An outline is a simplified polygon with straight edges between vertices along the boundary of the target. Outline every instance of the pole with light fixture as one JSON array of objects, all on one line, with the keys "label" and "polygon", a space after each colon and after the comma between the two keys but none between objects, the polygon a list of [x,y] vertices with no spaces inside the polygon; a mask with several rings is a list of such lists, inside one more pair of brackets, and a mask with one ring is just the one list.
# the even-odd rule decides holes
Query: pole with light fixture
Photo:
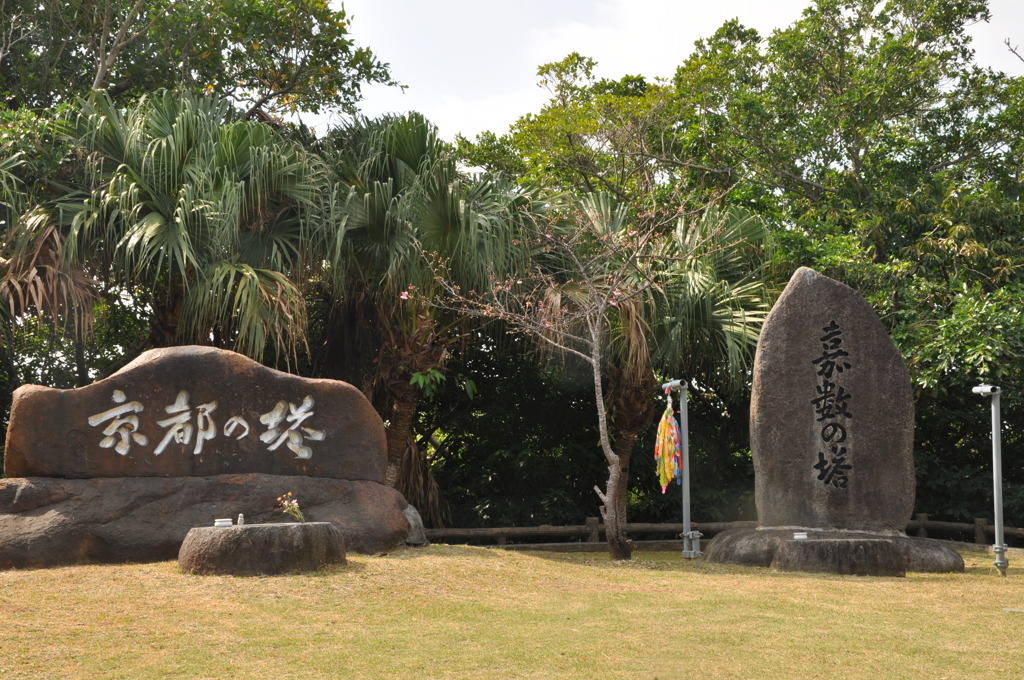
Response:
[{"label": "pole with light fixture", "polygon": [[684,558],[692,559],[701,556],[700,539],[703,534],[696,530],[692,530],[690,514],[690,500],[688,428],[688,383],[683,380],[673,380],[661,385],[662,391],[674,390],[680,392],[681,455],[682,465],[681,481],[682,491],[682,501],[683,531],[680,535],[684,541],[682,554]]},{"label": "pole with light fixture", "polygon": [[1004,539],[1002,487],[1000,389],[995,386],[983,384],[972,389],[973,393],[991,398],[993,466],[995,531],[993,551],[996,556],[994,564],[1000,574],[1005,577],[1007,573],[1008,561],[1006,557],[1007,548]]}]

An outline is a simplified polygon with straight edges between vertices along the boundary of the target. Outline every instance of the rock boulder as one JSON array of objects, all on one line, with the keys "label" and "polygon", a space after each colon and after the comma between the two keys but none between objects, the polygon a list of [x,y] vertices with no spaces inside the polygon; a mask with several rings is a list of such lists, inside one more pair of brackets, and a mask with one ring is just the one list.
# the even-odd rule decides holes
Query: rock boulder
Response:
[{"label": "rock boulder", "polygon": [[373,482],[256,474],[162,478],[105,478],[85,480],[44,478],[0,479],[0,528],[0,569],[105,562],[173,560],[190,528],[212,526],[215,519],[245,516],[247,523],[290,521],[276,505],[276,499],[290,490],[308,520],[337,524],[349,549],[362,553],[378,553],[403,543],[411,527],[403,514],[408,502],[395,490]]},{"label": "rock boulder", "polygon": [[[765,321],[755,356],[750,417],[750,434],[759,529],[718,534],[706,547],[705,560],[786,569],[886,576],[911,571],[963,571],[963,560],[950,548],[903,535],[914,506],[915,478],[913,459],[914,415],[911,385],[906,366],[871,306],[851,288],[807,268],[797,270]],[[807,530],[808,541],[793,541],[793,529]]]},{"label": "rock boulder", "polygon": [[874,531],[902,531],[913,512],[915,489],[913,457],[914,412],[910,380],[906,365],[870,305],[853,289],[805,267],[795,273],[764,323],[755,358],[750,419],[751,448],[755,470],[755,494],[760,526],[786,526]]},{"label": "rock boulder", "polygon": [[275,575],[299,571],[313,571],[330,564],[340,564],[345,562],[344,538],[338,526],[327,522],[276,524],[247,524],[243,526],[193,528],[186,536],[178,555],[179,568],[187,574],[225,574],[241,576]]}]

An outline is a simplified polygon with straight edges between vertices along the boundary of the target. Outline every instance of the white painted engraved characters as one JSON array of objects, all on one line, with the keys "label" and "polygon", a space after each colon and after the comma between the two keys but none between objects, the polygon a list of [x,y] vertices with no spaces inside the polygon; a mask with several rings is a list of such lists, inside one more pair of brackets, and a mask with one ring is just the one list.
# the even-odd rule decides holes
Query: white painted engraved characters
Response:
[{"label": "white painted engraved characters", "polygon": [[213,401],[196,407],[196,425],[192,426],[192,412],[188,403],[189,395],[187,391],[182,390],[178,394],[174,403],[165,407],[165,411],[173,417],[156,422],[159,426],[167,430],[165,435],[154,451],[154,455],[160,455],[171,441],[188,446],[194,430],[196,434],[196,439],[193,454],[198,455],[202,452],[203,442],[214,438],[217,434],[216,427],[210,414],[217,408],[217,402]]},{"label": "white painted engraved characters", "polygon": [[[313,451],[303,443],[304,436],[314,441],[322,441],[325,435],[323,431],[303,427],[302,423],[313,414],[311,410],[314,404],[312,397],[307,395],[299,408],[289,402],[279,401],[273,410],[260,416],[260,422],[268,427],[267,431],[260,435],[260,440],[265,443],[270,443],[268,450],[276,450],[282,443],[287,442],[287,448],[296,454],[297,458],[307,459],[311,457]],[[288,423],[287,427],[282,428],[283,423]]]},{"label": "white painted engraved characters", "polygon": [[852,397],[841,384],[842,373],[851,368],[848,352],[842,348],[842,332],[838,324],[833,319],[828,326],[822,328],[824,335],[819,338],[822,345],[822,354],[811,362],[816,368],[820,382],[816,387],[817,396],[811,400],[817,417],[816,423],[821,423],[820,438],[824,451],[817,451],[818,461],[813,467],[820,472],[816,478],[827,486],[846,489],[848,481],[848,473],[853,467],[848,460],[849,450],[843,445],[848,436],[849,420],[853,418],[848,405]]},{"label": "white painted engraved characters", "polygon": [[[253,430],[243,416],[233,415],[224,422],[223,428],[219,430],[213,414],[219,406],[216,400],[191,407],[189,391],[180,390],[173,403],[162,408],[170,416],[155,423],[166,431],[153,451],[154,456],[162,454],[171,443],[190,447],[194,455],[201,455],[205,442],[215,439],[219,434],[239,440],[249,435]],[[275,451],[283,444],[300,459],[310,459],[313,451],[304,441],[324,441],[324,431],[309,427],[305,422],[314,416],[314,399],[307,394],[299,405],[284,400],[278,401],[271,410],[260,415],[259,422],[267,428],[258,436],[261,442],[268,445],[266,450]],[[117,406],[89,417],[87,423],[94,428],[106,424],[102,432],[104,436],[99,445],[105,449],[113,448],[115,452],[123,456],[128,454],[134,444],[141,447],[148,445],[148,438],[139,431],[139,414],[145,411],[145,407],[140,401],[130,401],[122,390],[113,390],[112,400]]]},{"label": "white painted engraved characters", "polygon": [[134,401],[126,403],[127,397],[121,390],[114,390],[112,401],[120,405],[98,414],[88,417],[89,426],[96,427],[109,420],[110,422],[103,431],[104,437],[99,444],[101,448],[114,448],[117,453],[123,456],[128,454],[132,442],[144,447],[148,442],[148,438],[137,431],[139,426],[139,418],[136,414],[144,410],[144,406],[139,401]]}]

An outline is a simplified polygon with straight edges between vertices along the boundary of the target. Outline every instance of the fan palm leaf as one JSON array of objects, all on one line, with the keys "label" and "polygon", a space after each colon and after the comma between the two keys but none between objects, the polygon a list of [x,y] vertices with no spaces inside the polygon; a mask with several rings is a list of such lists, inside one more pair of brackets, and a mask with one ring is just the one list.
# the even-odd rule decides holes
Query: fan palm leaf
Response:
[{"label": "fan palm leaf", "polygon": [[670,372],[683,372],[691,376],[728,376],[727,386],[741,384],[770,305],[770,292],[761,281],[766,249],[769,245],[767,229],[756,215],[737,208],[723,210],[711,207],[694,220],[681,219],[672,234],[662,245],[657,257],[665,266],[659,277],[664,281],[658,301],[659,322],[656,327],[658,364]]},{"label": "fan palm leaf", "polygon": [[0,226],[9,227],[20,213],[23,194],[20,188],[21,183],[14,171],[24,162],[22,151],[5,158],[0,158]]},{"label": "fan palm leaf", "polygon": [[292,328],[305,328],[307,322],[304,293],[296,283],[280,272],[267,269],[258,269],[246,264],[220,261],[216,263],[197,280],[196,284],[188,288],[182,311],[182,325],[188,334],[183,339],[201,343],[209,342],[209,338],[201,335],[211,329],[229,341],[236,351],[251,356],[262,356],[268,347],[289,348],[294,340],[289,335]]},{"label": "fan palm leaf", "polygon": [[[331,283],[332,291],[345,290],[345,327],[336,329],[346,349],[359,345],[374,374],[370,382],[382,389],[381,408],[388,422],[388,480],[396,483],[399,466],[415,446],[412,428],[420,394],[409,382],[416,373],[443,369],[448,345],[458,335],[451,330],[466,321],[429,303],[437,287],[437,271],[442,269],[452,285],[483,290],[510,272],[527,251],[522,236],[517,239],[515,222],[523,205],[529,203],[510,181],[498,178],[468,178],[458,171],[452,149],[441,141],[435,128],[419,114],[374,119],[357,118],[328,135],[321,148],[337,183],[348,187],[346,237],[342,246],[344,266],[331,266],[332,277],[344,279],[344,284]],[[441,515],[424,507],[426,515]]]},{"label": "fan palm leaf", "polygon": [[[160,92],[149,95],[123,115],[103,93],[95,93],[84,105],[72,128],[92,156],[95,188],[78,217],[72,237],[76,249],[90,256],[114,283],[141,284],[149,290],[155,323],[167,327],[153,341],[215,341],[259,359],[268,348],[292,357],[305,340],[306,317],[299,282],[334,249],[344,230],[338,218],[336,195],[324,190],[324,171],[313,158],[262,123],[236,120],[227,102],[176,92]],[[326,193],[331,198],[322,211],[319,198]]]},{"label": "fan palm leaf", "polygon": [[6,302],[5,314],[9,319],[34,314],[52,319],[73,319],[79,337],[88,333],[92,317],[90,313],[94,297],[93,282],[81,268],[68,266],[68,261],[64,255],[65,243],[58,225],[48,210],[37,207],[21,218],[12,230],[5,234],[0,246],[4,256],[0,258],[0,297]]}]

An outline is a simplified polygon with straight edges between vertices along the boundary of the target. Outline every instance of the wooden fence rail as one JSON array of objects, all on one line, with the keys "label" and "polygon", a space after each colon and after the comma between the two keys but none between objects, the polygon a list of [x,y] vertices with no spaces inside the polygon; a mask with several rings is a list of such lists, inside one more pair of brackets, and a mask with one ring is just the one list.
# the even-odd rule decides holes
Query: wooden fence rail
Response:
[{"label": "wooden fence rail", "polygon": [[[526,539],[540,543],[556,538],[581,539],[587,543],[600,543],[604,534],[604,526],[597,517],[592,517],[583,525],[516,527],[426,529],[427,538],[436,542],[456,543],[468,541],[492,541],[500,545],[506,545],[509,539]],[[990,544],[994,538],[994,528],[986,518],[975,518],[971,524],[930,520],[927,514],[917,514],[906,526],[906,534],[922,537],[934,537],[961,534],[973,535],[976,544]],[[633,536],[645,534],[670,534],[677,537],[683,530],[683,523],[626,523],[626,532]],[[756,528],[758,523],[754,521],[739,521],[735,522],[710,522],[692,523],[692,528],[702,533],[707,538],[726,530]],[[1024,539],[1024,528],[1004,527],[1005,538]]]}]

